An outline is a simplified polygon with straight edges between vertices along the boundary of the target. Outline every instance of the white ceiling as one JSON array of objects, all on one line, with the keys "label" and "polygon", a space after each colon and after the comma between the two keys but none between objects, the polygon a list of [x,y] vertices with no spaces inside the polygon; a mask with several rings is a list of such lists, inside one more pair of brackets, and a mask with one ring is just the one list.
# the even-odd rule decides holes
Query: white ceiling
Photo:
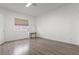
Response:
[{"label": "white ceiling", "polygon": [[37,3],[37,5],[36,6],[32,6],[32,4],[30,7],[26,7],[24,6],[28,3],[5,3],[7,4],[3,3],[1,4],[0,2],[0,7],[6,8],[6,9],[14,11],[21,13],[28,14],[33,16],[37,16],[43,14],[52,10],[52,11],[55,10],[60,7],[66,4],[63,3]]}]

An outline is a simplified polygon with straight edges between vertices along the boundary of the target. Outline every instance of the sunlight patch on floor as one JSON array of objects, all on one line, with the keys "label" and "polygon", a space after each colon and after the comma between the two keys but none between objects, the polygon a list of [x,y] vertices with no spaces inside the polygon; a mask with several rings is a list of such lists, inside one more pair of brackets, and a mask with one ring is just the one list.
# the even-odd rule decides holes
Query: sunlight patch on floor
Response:
[{"label": "sunlight patch on floor", "polygon": [[13,53],[14,55],[18,55],[27,54],[29,50],[29,44],[27,45],[20,45],[15,47]]}]

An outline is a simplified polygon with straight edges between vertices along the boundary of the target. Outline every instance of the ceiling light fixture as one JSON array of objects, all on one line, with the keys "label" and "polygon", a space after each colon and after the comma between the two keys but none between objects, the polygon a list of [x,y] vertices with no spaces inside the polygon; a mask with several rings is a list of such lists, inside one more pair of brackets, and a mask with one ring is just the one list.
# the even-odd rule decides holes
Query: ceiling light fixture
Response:
[{"label": "ceiling light fixture", "polygon": [[28,3],[24,6],[26,7],[30,7],[28,6],[32,5],[32,3]]}]

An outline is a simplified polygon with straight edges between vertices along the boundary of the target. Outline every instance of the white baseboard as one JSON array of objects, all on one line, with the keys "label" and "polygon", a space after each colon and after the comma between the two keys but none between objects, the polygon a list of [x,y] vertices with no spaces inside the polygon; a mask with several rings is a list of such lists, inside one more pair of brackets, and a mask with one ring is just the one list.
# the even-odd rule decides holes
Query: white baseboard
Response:
[{"label": "white baseboard", "polygon": [[0,45],[6,42],[4,41],[2,42],[0,42]]},{"label": "white baseboard", "polygon": [[40,38],[48,40],[56,41],[68,44],[79,46],[79,44],[71,43],[62,41],[50,39],[43,37],[38,37]]},{"label": "white baseboard", "polygon": [[[5,44],[3,43],[9,42],[21,40],[23,39],[17,39],[15,40],[8,40],[1,42],[0,41],[0,45]],[[25,39],[29,39],[27,38],[22,38]]]}]

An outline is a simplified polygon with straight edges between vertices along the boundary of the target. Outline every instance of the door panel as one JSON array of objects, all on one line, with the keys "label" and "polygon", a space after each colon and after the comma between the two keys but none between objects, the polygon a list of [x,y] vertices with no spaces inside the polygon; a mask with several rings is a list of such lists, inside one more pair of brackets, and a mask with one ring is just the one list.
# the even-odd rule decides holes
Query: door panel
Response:
[{"label": "door panel", "polygon": [[0,14],[0,44],[4,42],[4,22],[3,15]]}]

